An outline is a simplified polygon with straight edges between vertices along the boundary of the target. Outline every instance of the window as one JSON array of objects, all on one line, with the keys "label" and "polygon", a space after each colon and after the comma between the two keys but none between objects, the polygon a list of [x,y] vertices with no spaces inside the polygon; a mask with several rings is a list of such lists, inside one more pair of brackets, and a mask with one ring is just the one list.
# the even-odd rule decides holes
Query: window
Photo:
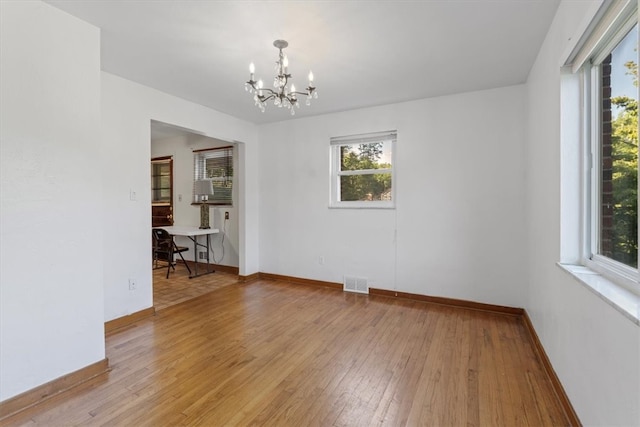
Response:
[{"label": "window", "polygon": [[583,261],[585,265],[638,292],[638,60],[638,39],[637,6],[635,1],[610,2],[599,14],[598,19],[575,56],[571,65],[582,81],[584,157],[585,167],[583,215],[585,225],[584,230]]},{"label": "window", "polygon": [[598,149],[599,165],[599,186],[599,217],[596,253],[633,268],[638,267],[638,234],[637,230],[638,206],[637,194],[638,158],[638,144],[637,53],[638,25],[636,24],[592,72],[600,81],[599,145]]},{"label": "window", "polygon": [[192,199],[193,203],[200,203],[195,194],[196,181],[207,179],[212,180],[214,193],[205,203],[213,205],[233,205],[233,196],[233,146],[198,150],[194,150],[194,181]]},{"label": "window", "polygon": [[395,200],[394,195],[394,171],[393,166],[394,148],[396,140],[396,131],[384,132],[331,138],[331,207],[380,208],[393,208]]}]

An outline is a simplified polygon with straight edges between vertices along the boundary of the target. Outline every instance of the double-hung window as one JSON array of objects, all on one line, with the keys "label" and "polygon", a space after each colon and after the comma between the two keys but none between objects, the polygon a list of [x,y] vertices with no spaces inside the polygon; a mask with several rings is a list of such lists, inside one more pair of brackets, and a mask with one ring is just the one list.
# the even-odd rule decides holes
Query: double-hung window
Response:
[{"label": "double-hung window", "polygon": [[[233,161],[233,146],[226,146],[217,148],[194,150],[194,181],[192,199],[193,203],[206,203],[212,205],[218,205],[229,206],[233,205],[233,176],[234,172]],[[200,200],[196,193],[197,181],[208,180],[212,181],[213,187],[213,195],[209,195],[207,200]]]},{"label": "double-hung window", "polygon": [[572,62],[574,71],[580,75],[582,83],[583,121],[582,126],[585,165],[583,213],[584,226],[583,259],[584,264],[638,293],[638,72],[638,32],[637,3],[632,0],[611,2],[607,8],[601,11],[600,16]]},{"label": "double-hung window", "polygon": [[330,207],[371,208],[393,208],[395,201],[394,184],[394,151],[397,135],[396,131],[386,131],[382,132],[338,137],[332,137],[330,141],[331,149],[331,194]]}]

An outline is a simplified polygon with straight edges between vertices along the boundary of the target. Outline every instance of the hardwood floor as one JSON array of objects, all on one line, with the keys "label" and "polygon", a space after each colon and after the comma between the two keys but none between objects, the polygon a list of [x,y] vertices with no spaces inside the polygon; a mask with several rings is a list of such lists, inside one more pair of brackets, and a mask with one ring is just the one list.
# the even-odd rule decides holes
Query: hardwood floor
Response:
[{"label": "hardwood floor", "polygon": [[[170,306],[196,297],[228,285],[235,284],[238,280],[238,275],[217,271],[214,274],[204,275],[189,279],[189,275],[188,271],[183,264],[178,263],[175,270],[171,272],[168,279],[166,277],[166,267],[155,269],[153,271],[153,300],[156,311],[166,308]],[[200,269],[205,268],[200,265]]]},{"label": "hardwood floor", "polygon": [[333,289],[262,280],[250,283],[225,286],[196,298],[158,311],[157,315],[107,335],[107,353],[112,371],[0,423],[0,425],[44,425],[173,426],[177,425],[362,426],[381,425],[484,426],[560,426],[568,423],[533,348],[521,317],[451,307],[415,301],[345,293]]}]

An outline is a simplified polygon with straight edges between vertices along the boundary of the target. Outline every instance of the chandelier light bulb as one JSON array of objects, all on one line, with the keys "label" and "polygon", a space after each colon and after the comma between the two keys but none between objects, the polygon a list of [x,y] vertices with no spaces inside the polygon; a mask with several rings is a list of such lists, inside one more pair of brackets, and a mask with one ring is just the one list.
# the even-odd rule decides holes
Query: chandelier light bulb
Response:
[{"label": "chandelier light bulb", "polygon": [[313,73],[310,70],[308,77],[309,82],[312,83],[314,79]]},{"label": "chandelier light bulb", "polygon": [[249,64],[249,70],[252,75],[255,73],[255,66],[253,62]]}]

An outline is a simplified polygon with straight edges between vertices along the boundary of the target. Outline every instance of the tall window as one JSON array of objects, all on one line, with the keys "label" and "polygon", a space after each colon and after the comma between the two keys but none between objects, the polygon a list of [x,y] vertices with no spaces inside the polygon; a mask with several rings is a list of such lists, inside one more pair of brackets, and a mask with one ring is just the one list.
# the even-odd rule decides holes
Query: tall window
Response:
[{"label": "tall window", "polygon": [[213,196],[209,196],[206,203],[214,205],[233,205],[233,176],[234,172],[233,165],[233,146],[198,150],[194,150],[194,182],[192,198],[193,203],[201,201],[196,200],[195,187],[195,181],[206,179],[212,180],[214,193]]},{"label": "tall window", "polygon": [[634,268],[638,267],[638,180],[638,80],[637,57],[638,25],[636,24],[615,47],[598,66],[601,82],[600,171],[600,210],[599,233],[599,254]]},{"label": "tall window", "polygon": [[638,33],[637,2],[630,0],[622,0],[604,4],[590,30],[572,59],[572,68],[582,78],[583,123],[585,174],[584,231],[583,260],[586,265],[599,272],[638,292],[638,63]]},{"label": "tall window", "polygon": [[396,130],[377,133],[330,138],[332,160],[331,177],[331,207],[393,208],[395,203],[394,190],[394,148],[396,140]]}]

